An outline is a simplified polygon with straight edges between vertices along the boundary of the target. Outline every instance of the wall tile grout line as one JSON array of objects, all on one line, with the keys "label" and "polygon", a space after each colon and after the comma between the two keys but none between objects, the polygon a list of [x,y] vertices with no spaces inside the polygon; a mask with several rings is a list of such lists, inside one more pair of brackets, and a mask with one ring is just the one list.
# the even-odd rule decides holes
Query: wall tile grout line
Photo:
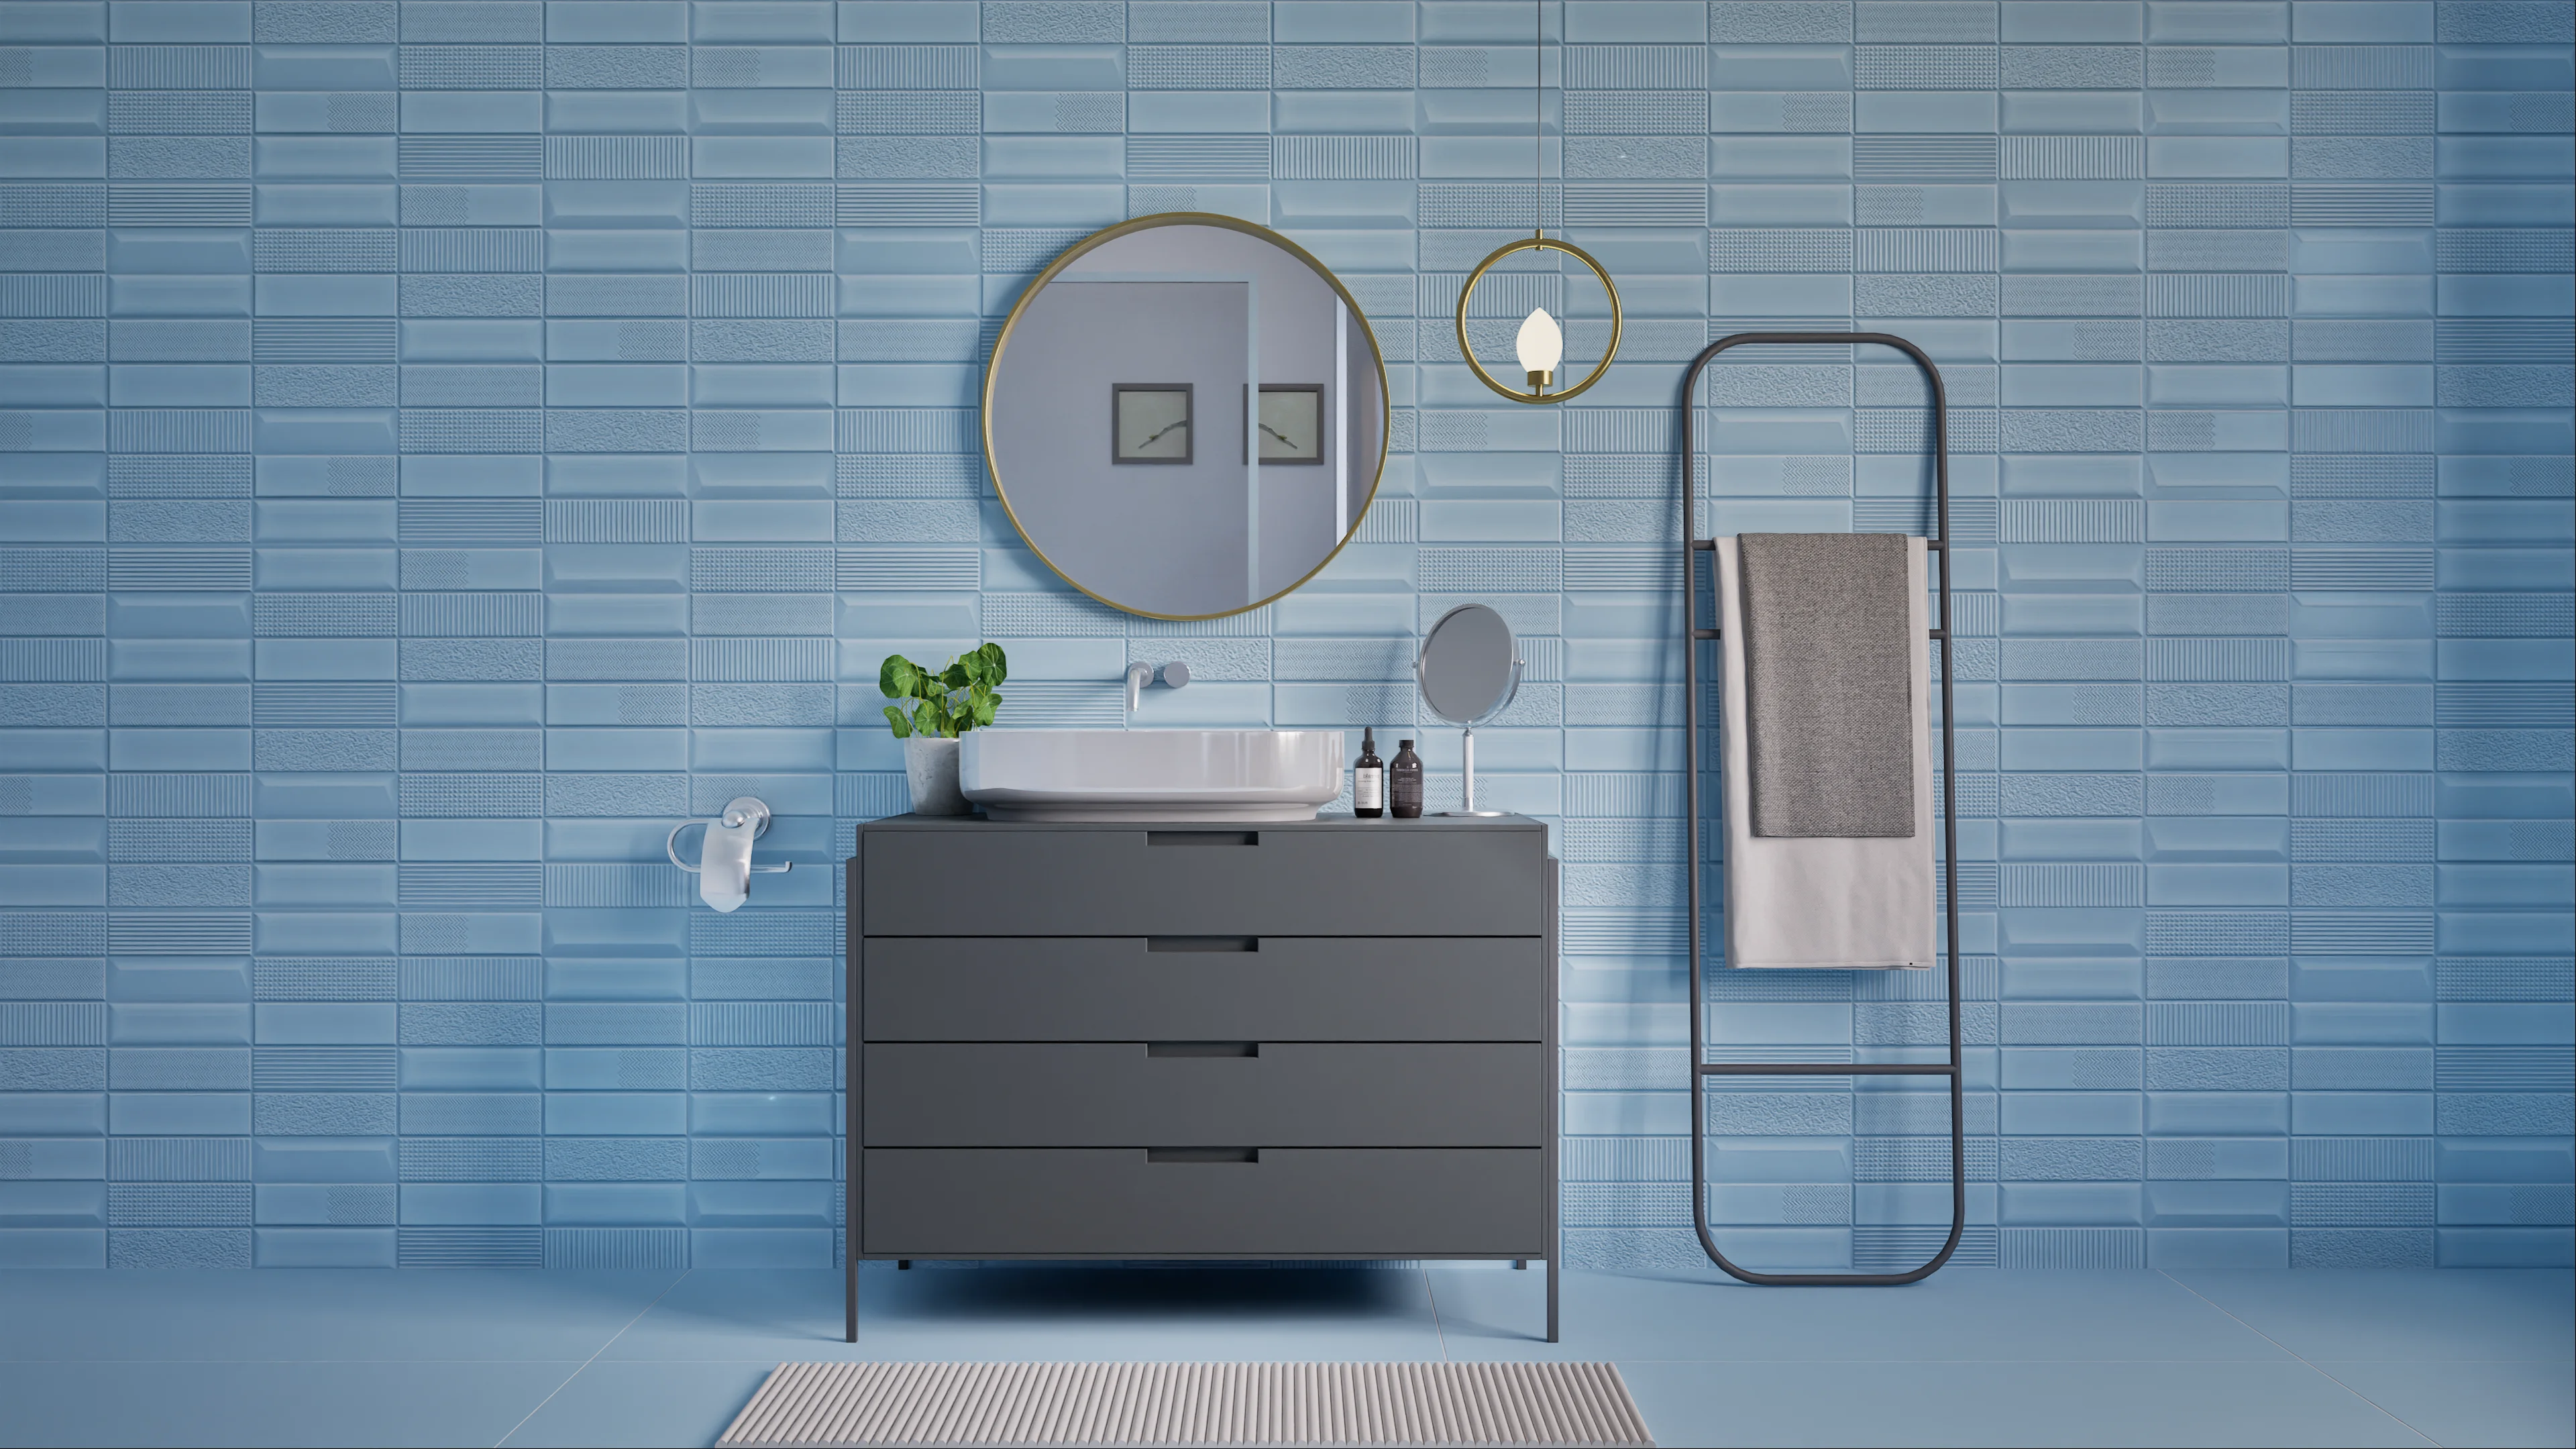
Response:
[{"label": "wall tile grout line", "polygon": [[574,1380],[655,1307],[674,1289],[689,1276],[692,1270],[682,1269],[670,1283],[569,1375],[494,1443],[496,1449],[506,1444]]},{"label": "wall tile grout line", "polygon": [[2158,1274],[2214,1309],[2290,1355],[2293,1359],[2334,1383],[2405,1429],[2433,1445],[2441,1443],[2332,1373],[2227,1309],[2166,1270],[2156,1269]]}]

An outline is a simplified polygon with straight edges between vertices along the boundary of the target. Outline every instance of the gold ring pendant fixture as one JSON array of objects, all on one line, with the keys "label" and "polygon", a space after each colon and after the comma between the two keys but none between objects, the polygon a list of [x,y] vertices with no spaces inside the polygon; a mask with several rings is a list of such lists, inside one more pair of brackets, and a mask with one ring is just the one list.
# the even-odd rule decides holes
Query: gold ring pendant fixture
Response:
[{"label": "gold ring pendant fixture", "polygon": [[[1559,402],[1580,395],[1601,380],[1617,355],[1622,329],[1622,310],[1616,288],[1605,268],[1593,256],[1566,240],[1547,237],[1544,226],[1543,89],[1545,74],[1545,0],[1533,0],[1533,48],[1532,143],[1534,227],[1532,237],[1507,243],[1484,258],[1468,276],[1458,298],[1455,321],[1458,346],[1469,367],[1490,390],[1514,402],[1536,405]],[[1522,252],[1556,252],[1576,259],[1598,279],[1609,301],[1609,335],[1601,359],[1583,379],[1571,387],[1556,388],[1557,371],[1564,357],[1563,325],[1542,306],[1534,306],[1519,328],[1514,346],[1527,388],[1511,386],[1494,376],[1477,357],[1470,335],[1469,314],[1477,286],[1490,270],[1507,257]]]},{"label": "gold ring pendant fixture", "polygon": [[[1462,288],[1454,322],[1461,354],[1478,378],[1492,391],[1515,402],[1534,405],[1560,402],[1578,395],[1595,385],[1605,374],[1617,354],[1622,332],[1622,310],[1617,290],[1605,268],[1586,251],[1560,238],[1549,238],[1541,231],[1526,239],[1511,241],[1479,261]],[[1504,258],[1523,251],[1564,253],[1582,263],[1599,281],[1609,301],[1609,335],[1601,359],[1581,381],[1570,387],[1555,388],[1556,372],[1563,356],[1562,326],[1542,307],[1533,308],[1516,337],[1516,353],[1527,380],[1526,389],[1510,386],[1490,372],[1477,357],[1469,336],[1469,308],[1479,281]]]}]

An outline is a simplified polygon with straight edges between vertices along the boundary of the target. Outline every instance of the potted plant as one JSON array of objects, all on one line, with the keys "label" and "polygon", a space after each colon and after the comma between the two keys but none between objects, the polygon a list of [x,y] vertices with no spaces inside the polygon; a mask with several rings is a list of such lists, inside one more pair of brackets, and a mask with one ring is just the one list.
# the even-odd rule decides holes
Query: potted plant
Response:
[{"label": "potted plant", "polygon": [[880,668],[880,691],[885,697],[910,703],[883,707],[895,738],[903,741],[913,814],[959,816],[970,809],[959,783],[959,738],[969,730],[992,724],[1003,698],[994,691],[1008,675],[1005,654],[999,645],[988,642],[951,660],[935,673],[899,654],[887,656]]}]

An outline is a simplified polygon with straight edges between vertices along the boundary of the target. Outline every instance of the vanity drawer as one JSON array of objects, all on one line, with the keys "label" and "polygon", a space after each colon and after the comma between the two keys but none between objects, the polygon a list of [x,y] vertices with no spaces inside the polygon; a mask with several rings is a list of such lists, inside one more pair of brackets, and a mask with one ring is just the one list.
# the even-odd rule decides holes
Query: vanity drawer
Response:
[{"label": "vanity drawer", "polygon": [[1286,937],[1182,937],[932,938],[888,937],[864,941],[860,1025],[864,1041],[1087,1041],[1198,1040],[1329,1041],[1539,1041],[1544,1037],[1542,939],[1535,937],[1374,938]]},{"label": "vanity drawer", "polygon": [[1543,1048],[1533,1043],[1123,1043],[888,1043],[869,1046],[861,1056],[862,1141],[867,1147],[1537,1146],[1545,1137]]},{"label": "vanity drawer", "polygon": [[1382,828],[1234,830],[1210,826],[1014,828],[982,826],[862,832],[858,908],[865,936],[1174,935],[1539,936],[1544,927],[1538,880],[1546,836],[1543,828],[1465,828],[1390,821]]},{"label": "vanity drawer", "polygon": [[1547,1179],[1541,1151],[1530,1149],[1315,1150],[1263,1147],[1254,1161],[1156,1160],[1140,1149],[941,1150],[869,1148],[860,1155],[861,1252],[878,1255],[1102,1255],[1152,1257],[1206,1254],[1251,1257],[1281,1255],[1542,1257],[1547,1254]]}]

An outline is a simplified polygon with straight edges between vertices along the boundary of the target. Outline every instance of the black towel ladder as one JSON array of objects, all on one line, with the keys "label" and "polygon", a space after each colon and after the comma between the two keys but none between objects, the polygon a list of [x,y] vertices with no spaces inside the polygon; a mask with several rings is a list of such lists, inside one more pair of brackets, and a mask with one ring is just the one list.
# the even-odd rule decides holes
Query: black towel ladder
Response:
[{"label": "black towel ladder", "polygon": [[[1950,528],[1945,392],[1932,359],[1906,338],[1875,332],[1737,333],[1710,343],[1692,362],[1680,390],[1687,746],[1689,1004],[1691,1059],[1691,1218],[1700,1243],[1711,1262],[1739,1281],[1770,1286],[1895,1286],[1923,1280],[1948,1262],[1961,1240],[1966,1218],[1961,1017],[1956,773],[1952,690]],[[1707,1062],[1705,1045],[1704,954],[1701,885],[1704,855],[1701,818],[1699,642],[1720,638],[1719,628],[1698,628],[1696,606],[1697,555],[1715,550],[1715,540],[1697,538],[1695,398],[1702,374],[1716,356],[1738,346],[1879,344],[1901,351],[1921,369],[1930,390],[1930,444],[1934,466],[1935,534],[1925,545],[1938,559],[1939,608],[1930,637],[1940,643],[1940,708],[1948,1033],[1947,1063]],[[1741,1267],[1724,1256],[1709,1227],[1704,1078],[1729,1075],[1868,1076],[1940,1076],[1949,1079],[1952,1211],[1949,1235],[1937,1254],[1918,1267],[1898,1273],[1771,1273]]]}]

